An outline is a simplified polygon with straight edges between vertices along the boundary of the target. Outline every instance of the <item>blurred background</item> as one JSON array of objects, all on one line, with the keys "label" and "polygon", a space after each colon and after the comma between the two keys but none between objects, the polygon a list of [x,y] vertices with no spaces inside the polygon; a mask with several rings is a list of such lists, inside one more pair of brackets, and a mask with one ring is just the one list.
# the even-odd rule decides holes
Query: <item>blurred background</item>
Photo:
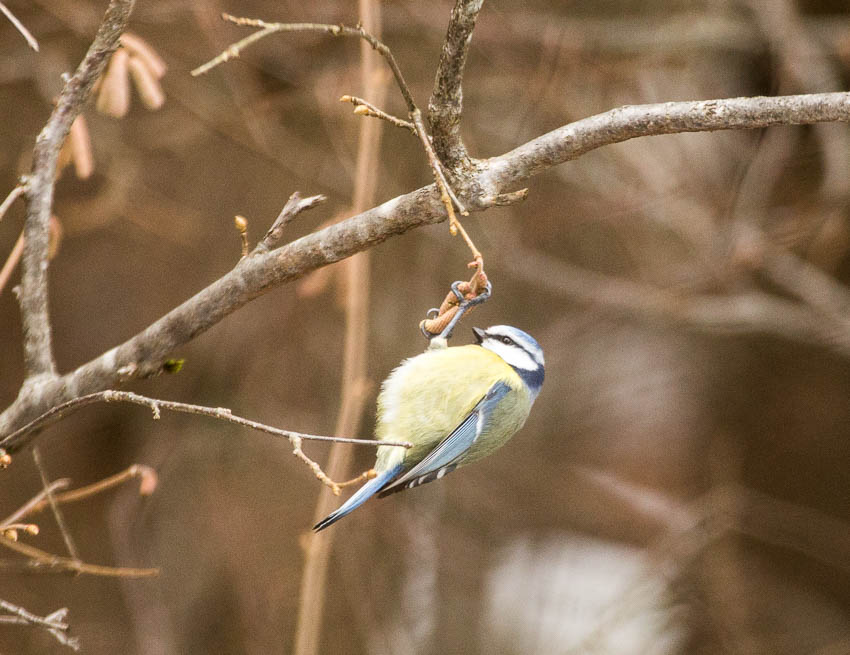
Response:
[{"label": "blurred background", "polygon": [[[457,343],[471,342],[470,325],[513,324],[534,334],[546,351],[547,381],[525,428],[497,454],[438,483],[368,504],[336,527],[321,616],[321,653],[749,653],[837,655],[850,652],[850,368],[847,349],[791,330],[782,311],[766,317],[745,303],[731,319],[724,299],[768,298],[820,322],[838,345],[847,327],[838,304],[850,275],[850,130],[839,124],[645,138],[598,150],[532,179],[526,203],[471,216],[464,223],[484,255],[496,293],[456,334]],[[199,79],[188,72],[249,32],[219,20],[221,11],[270,20],[357,23],[354,2],[139,1],[130,26],[166,61],[163,107],[150,112],[136,95],[122,120],[86,109],[95,168],[85,180],[68,167],[58,183],[54,209],[64,235],[49,280],[59,370],[66,372],[128,338],[232,268],[241,253],[233,215],[247,216],[252,244],[264,233],[292,192],[327,194],[329,201],[286,228],[287,241],[351,213],[360,119],[338,97],[363,94],[357,42],[314,35],[275,35]],[[157,492],[143,499],[133,483],[64,510],[84,561],[161,568],[158,578],[139,580],[27,573],[4,566],[0,597],[42,615],[65,605],[85,653],[261,653],[293,651],[307,533],[323,489],[284,441],[200,417],[166,414],[158,422],[138,406],[91,405],[48,430],[37,441],[48,475],[87,485],[138,462],[156,468]],[[487,1],[477,23],[465,77],[463,136],[473,156],[496,156],[558,126],[623,104],[843,90],[850,76],[850,10],[842,0]],[[340,408],[344,313],[353,278],[321,274],[268,292],[173,354],[187,361],[181,372],[130,385],[148,396],[231,408],[237,414],[292,430],[332,435]],[[0,20],[0,196],[15,186],[60,86],[60,74],[77,66],[106,6],[89,0],[5,2],[40,42],[36,54],[5,19]],[[354,436],[370,437],[378,384],[401,359],[424,349],[417,323],[466,272],[467,249],[443,224],[416,230],[370,250],[366,415]],[[391,47],[420,106],[426,107],[452,2],[381,2],[383,39]],[[432,181],[418,143],[408,133],[385,126],[375,170],[377,203]],[[0,406],[13,402],[24,372],[15,275],[0,294]],[[31,457],[24,451],[0,477],[0,515],[7,516],[42,487]],[[0,652],[67,652],[44,631],[0,624]],[[0,223],[0,261],[11,251],[23,223],[20,201]],[[62,554],[62,537],[47,513],[29,543]],[[374,450],[356,446],[350,476],[372,466]],[[658,290],[692,301],[692,312],[656,300]],[[383,108],[404,115],[398,90],[388,87]],[[307,453],[324,464],[329,448],[306,443]],[[783,278],[774,261],[792,265]]]}]

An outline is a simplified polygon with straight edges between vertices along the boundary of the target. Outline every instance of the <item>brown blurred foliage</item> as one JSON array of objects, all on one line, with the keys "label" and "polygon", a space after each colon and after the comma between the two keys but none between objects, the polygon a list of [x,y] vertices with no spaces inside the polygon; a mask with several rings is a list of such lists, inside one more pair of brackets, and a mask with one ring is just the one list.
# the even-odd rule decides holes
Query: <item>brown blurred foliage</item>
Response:
[{"label": "brown blurred foliage", "polygon": [[[553,259],[608,275],[675,290],[718,291],[770,284],[741,271],[739,228],[750,225],[846,284],[850,276],[847,125],[643,138],[591,153],[535,179],[527,202],[469,217],[465,225],[484,253],[496,294],[473,315],[473,324],[513,323],[535,335],[547,353],[547,382],[526,427],[497,455],[436,484],[367,505],[338,525],[326,604],[323,649],[335,653],[847,653],[850,641],[850,362],[828,351],[757,335],[721,336],[606,310],[605,297],[591,307],[538,282]],[[155,113],[135,102],[123,120],[86,110],[95,168],[85,181],[66,174],[58,183],[54,210],[64,229],[62,249],[51,265],[51,297],[58,365],[66,371],[131,336],[230,268],[241,254],[232,216],[245,215],[251,240],[261,237],[292,191],[328,194],[330,202],[287,228],[292,239],[350,208],[358,120],[338,96],[361,93],[356,43],[308,34],[276,35],[200,79],[187,73],[246,33],[217,19],[222,10],[270,20],[356,23],[352,3],[139,1],[130,27],[163,57],[165,104]],[[320,486],[283,442],[197,417],[165,414],[157,423],[140,407],[89,406],[38,438],[47,472],[86,485],[139,461],[157,469],[160,485],[144,499],[130,486],[64,511],[84,559],[117,565],[161,567],[159,578],[132,581],[1,571],[0,596],[43,615],[63,605],[86,653],[288,653],[292,643],[302,559],[300,538],[308,530]],[[721,1],[493,2],[481,13],[465,78],[464,139],[475,156],[494,156],[561,124],[623,104],[846,89],[850,63],[850,12],[844,2]],[[268,292],[174,355],[187,360],[181,372],[132,385],[146,395],[217,406],[284,428],[328,435],[337,420],[343,317],[332,290],[302,298],[291,285]],[[65,72],[80,61],[105,5],[89,0],[6,3],[39,40],[42,53],[32,52],[10,24],[0,19],[0,190],[14,187]],[[396,238],[373,250],[369,364],[372,392],[395,364],[424,347],[417,323],[465,271],[466,247],[440,224]],[[421,106],[428,99],[451,2],[385,2],[383,32]],[[385,127],[377,192],[380,202],[430,182],[420,145],[407,132]],[[0,405],[12,402],[23,377],[19,312],[8,288],[0,297]],[[39,475],[25,452],[0,477],[2,512],[9,513],[40,489]],[[0,652],[64,652],[47,633],[0,625]],[[18,202],[0,224],[0,254],[12,250],[24,213]],[[60,533],[44,518],[36,544],[61,553]],[[405,105],[392,89],[385,108],[402,116]],[[359,471],[372,464],[373,451],[356,451]],[[326,448],[307,444],[321,462]]]}]

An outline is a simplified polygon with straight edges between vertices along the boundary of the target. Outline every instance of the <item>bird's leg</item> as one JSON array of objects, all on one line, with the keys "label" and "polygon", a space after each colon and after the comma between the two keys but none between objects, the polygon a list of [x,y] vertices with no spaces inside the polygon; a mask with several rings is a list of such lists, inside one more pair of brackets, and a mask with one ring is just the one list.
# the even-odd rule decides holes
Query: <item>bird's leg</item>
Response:
[{"label": "bird's leg", "polygon": [[459,288],[459,285],[466,283],[462,281],[456,281],[450,286],[458,300],[457,311],[448,324],[437,336],[437,338],[448,340],[450,338],[455,327],[462,317],[464,313],[473,307],[482,303],[489,299],[492,293],[492,285],[488,280],[485,287],[477,296],[470,298],[466,298]]}]

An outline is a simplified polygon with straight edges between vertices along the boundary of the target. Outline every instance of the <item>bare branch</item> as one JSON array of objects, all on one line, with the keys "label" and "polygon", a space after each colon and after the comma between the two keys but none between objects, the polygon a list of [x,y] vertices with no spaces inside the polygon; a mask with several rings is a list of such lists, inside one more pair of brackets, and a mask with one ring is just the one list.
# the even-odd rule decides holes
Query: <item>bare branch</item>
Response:
[{"label": "bare branch", "polygon": [[1,294],[18,263],[23,252],[24,244],[23,232],[21,232],[4,264],[0,270],[0,292]]},{"label": "bare branch", "polygon": [[239,56],[246,47],[270,34],[278,32],[322,32],[335,36],[357,37],[364,40],[387,61],[409,110],[413,111],[416,106],[409,88],[393,55],[386,45],[361,27],[352,27],[341,24],[295,23],[270,23],[262,20],[237,17],[224,13],[221,18],[237,25],[257,27],[262,29],[232,45],[214,59],[191,71],[191,76],[198,76],[207,72],[217,66]]},{"label": "bare branch", "polygon": [[468,163],[467,151],[460,137],[460,124],[462,109],[462,78],[470,42],[478,15],[483,5],[483,0],[457,0],[452,12],[438,67],[431,97],[428,106],[428,116],[434,147],[443,163],[451,169]]},{"label": "bare branch", "polygon": [[54,481],[28,501],[11,515],[0,523],[0,531],[6,528],[10,525],[18,522],[23,518],[43,507],[48,493],[55,492],[66,487],[70,484],[70,480],[65,478]]},{"label": "bare branch", "polygon": [[53,513],[70,557],[75,560],[80,560],[79,553],[68,528],[63,515],[55,498],[45,470],[41,460],[40,453],[37,447],[33,447],[32,452],[33,458],[43,484],[43,490]]},{"label": "bare branch", "polygon": [[38,616],[22,608],[7,601],[0,599],[0,609],[14,615],[27,623],[63,630],[67,630],[69,628],[68,624],[64,623],[54,615],[51,615],[52,618]]},{"label": "bare branch", "polygon": [[280,239],[284,227],[294,219],[301,212],[312,208],[325,201],[326,197],[322,195],[317,195],[303,199],[296,190],[290,197],[271,227],[257,246],[254,252],[261,253],[265,253],[272,249]]},{"label": "bare branch", "polygon": [[20,33],[24,37],[28,44],[34,51],[39,52],[39,47],[38,42],[25,26],[20,21],[6,6],[3,2],[0,2],[0,10]]},{"label": "bare branch", "polygon": [[61,572],[73,572],[84,574],[108,577],[138,578],[155,576],[159,574],[159,569],[153,568],[142,568],[114,567],[91,564],[65,557],[57,556],[30,545],[10,540],[0,534],[0,545],[26,556],[31,560],[30,567],[34,569]]},{"label": "bare branch", "polygon": [[29,379],[45,376],[56,377],[56,368],[53,356],[47,285],[49,226],[59,151],[72,125],[91,93],[94,83],[103,71],[111,55],[116,49],[134,4],[134,0],[112,0],[90,48],[74,74],[67,82],[47,123],[37,138],[33,154],[32,171],[26,182],[27,214],[24,231],[24,244],[20,301],[24,333],[24,350],[26,370]]},{"label": "bare branch", "polygon": [[839,92],[771,97],[748,97],[624,106],[565,125],[528,142],[501,156],[486,160],[486,171],[477,177],[478,181],[501,192],[508,191],[515,185],[551,167],[571,160],[600,147],[640,137],[679,133],[762,128],[777,125],[811,124],[825,122],[850,122],[850,93]]},{"label": "bare branch", "polygon": [[[134,464],[120,472],[91,484],[62,493],[54,493],[55,502],[61,504],[84,500],[121,484],[126,481],[137,477],[141,479],[139,491],[140,495],[151,495],[157,483],[156,473],[150,466]],[[37,513],[47,506],[49,500],[37,497],[32,500],[38,499],[37,502],[29,501],[26,514]],[[63,479],[57,482],[64,482],[67,487],[67,480]],[[56,489],[56,482],[52,486]]]},{"label": "bare branch", "polygon": [[[244,258],[233,270],[124,343],[62,377],[24,388],[15,402],[0,415],[0,434],[9,434],[55,406],[82,395],[101,391],[128,379],[158,374],[170,353],[274,285],[291,282],[320,267],[343,259],[416,227],[445,220],[445,212],[433,184],[386,202],[379,206],[263,254]],[[478,162],[472,181],[479,191],[469,197],[470,209],[483,210],[493,205],[501,194],[514,191],[519,184],[552,166],[568,161],[599,147],[641,136],[727,129],[749,129],[784,124],[800,124],[835,121],[850,122],[850,93],[830,93],[795,96],[741,98],[622,107],[561,127],[500,156]],[[755,306],[741,299],[721,301],[725,308],[715,319],[700,318],[697,324],[727,325],[737,330],[761,330],[766,325],[780,329],[788,339],[822,343],[825,328],[818,326],[799,308],[776,325],[769,320],[777,303],[784,309],[789,304],[775,298],[767,308],[761,301]],[[846,330],[833,337],[850,340]]]},{"label": "bare branch", "polygon": [[68,612],[68,608],[61,608],[43,617],[34,614],[23,608],[4,600],[0,600],[0,609],[5,610],[10,615],[0,615],[0,623],[15,623],[43,628],[53,635],[61,644],[69,647],[76,651],[80,649],[79,639],[66,635],[70,628],[69,624],[65,622]]},{"label": "bare branch", "polygon": [[147,407],[152,410],[154,420],[158,420],[162,409],[178,412],[206,416],[285,438],[378,446],[391,446],[408,448],[412,445],[407,442],[396,442],[313,435],[280,429],[234,415],[228,408],[217,408],[149,398],[131,392],[108,390],[77,397],[54,407],[4,438],[0,442],[0,448],[12,454],[30,442],[38,430],[58,420],[82,407],[98,402],[125,402]]},{"label": "bare branch", "polygon": [[24,194],[26,190],[26,186],[23,184],[19,184],[14,187],[0,205],[0,221],[5,215],[5,214],[18,197]]}]

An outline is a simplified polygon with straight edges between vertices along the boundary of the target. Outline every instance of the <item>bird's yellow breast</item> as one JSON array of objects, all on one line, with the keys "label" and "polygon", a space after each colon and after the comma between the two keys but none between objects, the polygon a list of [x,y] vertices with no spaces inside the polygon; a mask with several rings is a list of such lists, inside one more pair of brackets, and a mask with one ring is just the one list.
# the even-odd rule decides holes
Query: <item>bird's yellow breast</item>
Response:
[{"label": "bird's yellow breast", "polygon": [[420,460],[457,427],[494,384],[501,381],[511,388],[490,416],[487,428],[459,463],[464,464],[483,457],[502,445],[524,424],[531,406],[531,399],[519,375],[496,354],[477,345],[470,345],[428,351],[405,361],[390,374],[383,384],[378,400],[377,438],[381,440],[407,440],[415,445],[406,451],[399,448],[381,447],[378,453],[379,463],[415,462]]}]

